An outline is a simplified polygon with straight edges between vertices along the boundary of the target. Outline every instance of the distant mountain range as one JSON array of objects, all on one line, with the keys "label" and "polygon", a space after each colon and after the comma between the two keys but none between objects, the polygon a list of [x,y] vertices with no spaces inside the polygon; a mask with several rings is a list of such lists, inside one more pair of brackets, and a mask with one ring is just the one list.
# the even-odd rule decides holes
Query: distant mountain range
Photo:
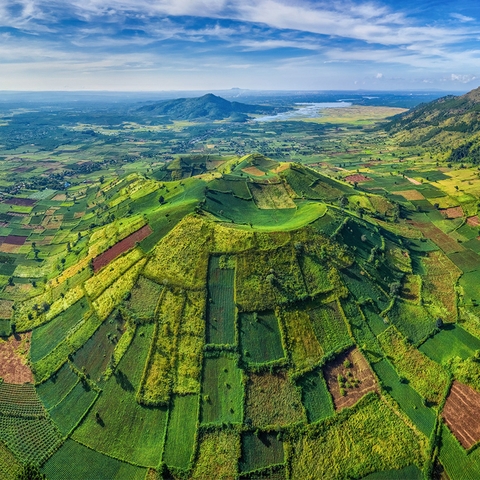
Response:
[{"label": "distant mountain range", "polygon": [[267,115],[282,112],[288,110],[287,108],[258,105],[251,105],[238,102],[231,102],[220,97],[210,93],[196,98],[181,98],[173,100],[163,101],[143,106],[138,111],[151,114],[168,116],[172,120],[187,120],[191,121],[206,120],[223,120],[227,119],[231,121],[240,122],[246,121],[249,117],[249,114],[254,114]]}]

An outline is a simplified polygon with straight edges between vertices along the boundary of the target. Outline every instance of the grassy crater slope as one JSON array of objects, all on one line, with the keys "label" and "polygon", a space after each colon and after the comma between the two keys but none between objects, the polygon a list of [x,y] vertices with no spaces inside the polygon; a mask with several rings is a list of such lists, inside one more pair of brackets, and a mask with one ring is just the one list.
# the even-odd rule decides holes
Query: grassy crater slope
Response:
[{"label": "grassy crater slope", "polygon": [[[401,236],[395,205],[386,198],[381,213],[375,209],[377,196],[299,165],[277,163],[259,154],[226,159],[212,169],[198,167],[198,158],[176,162],[174,178],[167,164],[154,172],[156,180],[135,175],[108,184],[98,196],[106,223],[73,234],[77,241],[67,254],[64,268],[31,298],[15,304],[14,317],[18,330],[33,331],[28,361],[34,373],[43,422],[59,433],[58,449],[36,457],[44,471],[55,478],[65,474],[64,459],[70,452],[91,460],[93,473],[104,460],[111,475],[141,476],[149,468],[151,474],[176,479],[218,474],[230,478],[256,478],[257,474],[279,478],[360,478],[374,472],[428,467],[429,451],[425,423],[414,411],[419,404],[434,419],[449,387],[448,369],[415,348],[437,333],[430,287],[431,264],[440,254],[420,256],[416,244]],[[23,410],[11,415],[8,400],[0,398],[0,419],[14,433],[27,424]],[[358,366],[344,356],[354,347],[365,374],[379,388],[363,397],[362,379],[353,378]],[[77,460],[71,463],[71,478],[81,478],[86,466]],[[124,240],[147,226],[149,235],[136,244]],[[385,386],[376,374],[410,385],[406,388]],[[5,454],[16,445],[8,434],[3,438]],[[341,375],[328,375],[341,354]],[[95,264],[94,259],[108,251],[110,261]],[[25,432],[34,446],[39,429]],[[340,397],[355,400],[343,409]],[[374,367],[386,363],[392,371]],[[132,247],[120,252],[119,244]],[[426,291],[428,306],[421,301]]]}]

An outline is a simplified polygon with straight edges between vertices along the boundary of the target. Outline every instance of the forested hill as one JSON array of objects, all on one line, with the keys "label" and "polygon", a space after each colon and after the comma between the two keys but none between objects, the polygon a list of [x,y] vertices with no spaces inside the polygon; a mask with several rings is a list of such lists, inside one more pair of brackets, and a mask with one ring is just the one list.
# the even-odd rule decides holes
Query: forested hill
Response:
[{"label": "forested hill", "polygon": [[[462,96],[449,95],[419,106],[403,114],[397,116],[386,126],[387,130],[396,135],[400,142],[406,145],[439,145],[448,150],[453,149],[453,160],[467,159],[478,162],[480,158],[478,155],[477,140],[480,129],[480,87]],[[458,147],[462,153],[458,156],[455,152]]]},{"label": "forested hill", "polygon": [[233,121],[244,121],[248,118],[248,114],[270,114],[279,111],[285,111],[285,108],[280,109],[272,106],[252,105],[236,102],[231,102],[213,94],[207,94],[203,96],[195,98],[183,98],[155,103],[140,107],[139,111],[146,113],[151,113],[157,115],[165,115],[174,120],[218,120],[229,119]]}]

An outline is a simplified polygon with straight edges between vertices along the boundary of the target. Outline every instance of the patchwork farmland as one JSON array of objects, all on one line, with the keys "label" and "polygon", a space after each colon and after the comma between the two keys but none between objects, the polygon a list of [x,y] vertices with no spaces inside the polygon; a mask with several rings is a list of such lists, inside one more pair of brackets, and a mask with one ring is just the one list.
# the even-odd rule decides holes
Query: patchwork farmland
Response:
[{"label": "patchwork farmland", "polygon": [[[111,126],[108,139],[103,126],[81,150],[22,151],[14,153],[0,142],[0,183],[12,193],[0,193],[0,478],[15,479],[29,464],[51,479],[250,479],[435,478],[442,471],[452,480],[475,479],[479,473],[480,340],[478,282],[480,255],[477,167],[465,161],[462,168],[446,160],[445,153],[383,142],[365,128],[365,119],[329,125],[326,116],[307,122],[272,122],[267,130],[261,123],[212,123],[200,136],[194,123],[129,123],[127,137],[123,126]],[[5,174],[13,170],[28,187],[15,190]],[[184,139],[215,135],[207,150]],[[244,150],[271,147],[269,156]],[[77,125],[65,129],[65,135],[79,135]],[[94,160],[78,159],[85,149]]]}]

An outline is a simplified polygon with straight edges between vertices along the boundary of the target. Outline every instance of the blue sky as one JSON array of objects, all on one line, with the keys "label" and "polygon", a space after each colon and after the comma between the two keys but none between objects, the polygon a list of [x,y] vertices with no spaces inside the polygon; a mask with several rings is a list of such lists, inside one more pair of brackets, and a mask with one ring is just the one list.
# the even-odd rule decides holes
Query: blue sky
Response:
[{"label": "blue sky", "polygon": [[215,90],[235,87],[272,90],[421,90],[446,90],[467,91],[480,85],[480,4],[473,0],[399,0],[379,1],[255,0],[0,0],[0,90],[109,90],[120,91]]}]

